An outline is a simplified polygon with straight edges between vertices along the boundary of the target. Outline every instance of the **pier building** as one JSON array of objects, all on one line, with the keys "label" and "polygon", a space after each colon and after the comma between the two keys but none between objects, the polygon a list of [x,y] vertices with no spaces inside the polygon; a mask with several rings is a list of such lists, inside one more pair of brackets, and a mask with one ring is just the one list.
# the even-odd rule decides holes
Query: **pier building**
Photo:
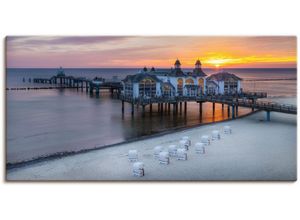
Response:
[{"label": "pier building", "polygon": [[155,97],[176,97],[180,96],[191,97],[209,94],[232,94],[241,92],[241,81],[242,79],[233,74],[223,71],[208,76],[202,69],[201,61],[198,59],[193,70],[185,72],[182,70],[180,61],[177,59],[174,64],[174,67],[168,71],[161,71],[157,70],[153,67],[149,70],[145,67],[136,74],[127,76],[122,82],[123,90],[123,95],[133,97],[131,98],[148,97],[150,98]]}]

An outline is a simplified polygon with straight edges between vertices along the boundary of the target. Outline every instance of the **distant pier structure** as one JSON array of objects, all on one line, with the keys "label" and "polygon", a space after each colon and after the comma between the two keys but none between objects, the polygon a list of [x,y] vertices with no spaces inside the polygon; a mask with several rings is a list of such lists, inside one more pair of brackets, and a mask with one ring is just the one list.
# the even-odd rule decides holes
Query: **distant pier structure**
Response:
[{"label": "distant pier structure", "polygon": [[114,78],[114,81],[106,81],[106,80],[102,78],[96,77],[92,80],[82,77],[67,76],[64,71],[62,67],[60,67],[56,75],[48,79],[46,78],[34,78],[33,81],[35,83],[43,84],[58,85],[58,88],[76,88],[77,90],[81,89],[82,91],[85,90],[86,92],[99,94],[101,89],[102,90],[108,90],[113,94],[120,94],[121,90],[122,87],[120,82],[117,82]]}]

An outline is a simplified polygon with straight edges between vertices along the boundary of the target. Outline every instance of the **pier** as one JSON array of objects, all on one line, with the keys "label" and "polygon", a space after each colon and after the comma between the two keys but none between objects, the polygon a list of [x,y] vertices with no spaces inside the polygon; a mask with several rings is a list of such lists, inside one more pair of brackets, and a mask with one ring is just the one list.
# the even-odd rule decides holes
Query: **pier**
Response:
[{"label": "pier", "polygon": [[[99,94],[101,89],[102,90],[108,90],[113,94],[120,94],[121,90],[122,87],[120,82],[115,82],[105,81],[104,79],[100,78],[96,78],[93,80],[87,79],[83,77],[63,76],[54,76],[49,79],[45,78],[34,78],[33,81],[34,83],[55,85],[55,87],[48,87],[50,89],[57,88],[74,88],[78,90],[85,90],[86,92]],[[42,87],[38,88],[35,89],[43,89],[48,88],[46,87]],[[13,90],[12,87],[11,90]]]},{"label": "pier", "polygon": [[289,114],[297,114],[297,107],[292,105],[287,105],[274,102],[268,102],[260,100],[259,99],[267,98],[267,93],[259,92],[243,92],[231,94],[205,94],[185,96],[182,95],[178,96],[142,97],[134,98],[129,95],[125,95],[122,92],[123,87],[121,82],[106,81],[102,78],[95,78],[92,80],[80,77],[67,76],[63,74],[58,74],[50,78],[34,78],[32,83],[43,84],[49,84],[49,87],[19,88],[10,88],[10,90],[43,89],[49,89],[70,88],[88,92],[93,95],[94,91],[98,96],[101,90],[109,90],[113,96],[115,93],[122,103],[122,115],[125,111],[125,102],[131,104],[131,113],[133,117],[135,112],[135,106],[137,109],[142,106],[142,115],[145,116],[145,110],[147,106],[149,106],[150,116],[153,111],[153,105],[157,105],[157,111],[162,114],[166,112],[170,113],[172,108],[173,114],[187,114],[187,102],[195,102],[199,104],[199,114],[202,118],[203,110],[203,103],[208,102],[212,103],[212,113],[215,114],[215,104],[221,104],[223,111],[226,104],[227,108],[228,116],[233,119],[237,117],[239,107],[243,107],[252,109],[252,111],[257,110],[261,110],[266,112],[266,120],[271,121],[271,112],[277,112]]},{"label": "pier", "polygon": [[173,113],[176,114],[178,113],[178,105],[180,114],[182,113],[182,106],[184,103],[184,115],[187,111],[187,102],[194,102],[199,103],[199,113],[201,117],[203,110],[202,104],[206,102],[212,102],[212,113],[215,114],[215,104],[217,103],[222,105],[222,110],[224,110],[224,105],[227,105],[228,113],[228,117],[231,117],[233,120],[238,114],[238,108],[241,107],[251,108],[253,112],[256,108],[256,110],[261,110],[266,111],[266,117],[267,121],[271,121],[270,112],[278,112],[290,114],[297,114],[297,107],[292,105],[287,105],[274,102],[269,102],[258,100],[259,99],[266,98],[268,94],[264,93],[245,92],[239,94],[229,95],[211,95],[189,96],[165,97],[153,98],[140,98],[134,99],[130,97],[122,95],[119,97],[122,102],[122,113],[124,113],[124,103],[126,102],[131,104],[131,114],[134,115],[134,106],[142,106],[142,113],[145,117],[145,107],[149,104],[150,114],[152,113],[152,105],[156,104],[157,106],[158,112],[163,112],[164,105],[166,111],[170,112],[170,106],[173,105]]}]

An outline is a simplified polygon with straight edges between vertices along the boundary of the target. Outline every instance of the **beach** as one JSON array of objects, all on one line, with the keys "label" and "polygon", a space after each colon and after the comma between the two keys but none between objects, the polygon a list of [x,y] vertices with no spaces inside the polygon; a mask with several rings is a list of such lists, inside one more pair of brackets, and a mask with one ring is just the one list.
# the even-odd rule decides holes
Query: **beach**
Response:
[{"label": "beach", "polygon": [[[107,148],[34,164],[19,168],[12,169],[7,171],[7,180],[76,180],[83,180],[87,181],[100,180],[134,180],[138,181],[149,180],[251,180],[265,180],[292,181],[297,179],[296,132],[297,123],[296,115],[291,115],[271,112],[271,121],[266,121],[266,113],[262,111],[243,118],[191,128],[160,136]],[[182,136],[189,136],[192,142],[192,147],[188,150],[188,161],[179,161],[171,157],[169,165],[162,165],[153,157],[153,148],[158,145],[162,145],[166,151],[169,145],[178,143]],[[221,139],[213,141],[211,145],[207,146],[205,154],[196,154],[194,144],[199,141],[202,135],[210,135],[213,130],[222,130],[225,125],[231,126],[233,133],[229,135],[221,133]],[[131,148],[138,150],[139,161],[143,161],[145,168],[145,177],[133,177],[132,172],[132,162],[128,161],[128,152]],[[295,104],[296,99],[275,99],[281,103]]]}]

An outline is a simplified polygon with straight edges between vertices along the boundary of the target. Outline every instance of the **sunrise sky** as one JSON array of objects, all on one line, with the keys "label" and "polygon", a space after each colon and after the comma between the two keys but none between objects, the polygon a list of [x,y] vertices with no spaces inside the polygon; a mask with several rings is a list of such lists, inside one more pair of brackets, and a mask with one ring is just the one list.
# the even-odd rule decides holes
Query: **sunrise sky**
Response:
[{"label": "sunrise sky", "polygon": [[128,36],[77,37],[45,37],[32,36],[28,37],[6,37],[7,63],[7,67],[34,67],[38,68],[57,67],[62,66],[66,68],[71,67],[89,67],[93,68],[100,67],[135,67],[152,66],[166,68],[171,67],[176,59],[179,58],[183,68],[188,68],[193,67],[196,59],[200,58],[203,68],[295,68],[297,60],[296,55],[296,37],[283,36],[279,37],[181,37]]}]

